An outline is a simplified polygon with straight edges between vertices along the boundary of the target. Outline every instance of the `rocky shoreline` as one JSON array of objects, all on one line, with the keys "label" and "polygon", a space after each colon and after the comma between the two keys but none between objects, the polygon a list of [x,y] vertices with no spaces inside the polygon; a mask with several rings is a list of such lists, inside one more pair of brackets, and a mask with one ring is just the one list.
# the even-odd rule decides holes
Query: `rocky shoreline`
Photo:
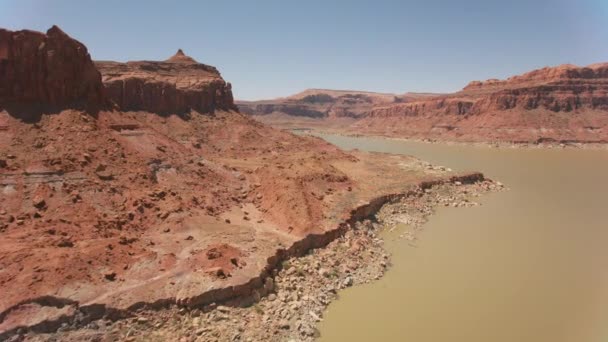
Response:
[{"label": "rocky shoreline", "polygon": [[283,261],[265,280],[263,286],[251,297],[241,298],[219,305],[213,304],[192,308],[174,306],[158,310],[142,309],[130,318],[117,320],[101,319],[90,322],[83,327],[64,323],[57,332],[45,334],[26,333],[14,335],[11,341],[60,341],[113,341],[117,340],[134,341],[174,340],[179,341],[312,341],[318,337],[317,323],[322,320],[324,309],[337,298],[341,289],[379,279],[390,266],[390,257],[383,244],[382,232],[393,229],[400,223],[408,224],[411,229],[400,236],[412,242],[436,206],[452,206],[456,207],[478,205],[472,199],[487,192],[503,189],[502,184],[478,178],[467,185],[455,178],[450,182],[439,182],[431,184],[423,184],[413,192],[388,200],[371,218],[349,224],[346,232],[322,248],[312,249],[302,256]]}]

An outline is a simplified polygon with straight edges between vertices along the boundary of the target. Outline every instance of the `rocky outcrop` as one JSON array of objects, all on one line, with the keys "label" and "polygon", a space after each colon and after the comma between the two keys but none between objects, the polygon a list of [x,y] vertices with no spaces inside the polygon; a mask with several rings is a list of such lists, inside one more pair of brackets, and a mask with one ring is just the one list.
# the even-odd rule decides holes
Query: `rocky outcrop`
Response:
[{"label": "rocky outcrop", "polygon": [[192,110],[202,113],[210,113],[216,110],[235,110],[231,88],[231,84],[224,81],[218,70],[214,67],[196,62],[193,58],[186,56],[181,49],[175,55],[165,61],[137,61],[124,63],[105,61],[99,61],[95,62],[102,75],[107,96],[112,101],[123,111],[144,111],[167,114],[172,113],[183,113]]},{"label": "rocky outcrop", "polygon": [[47,105],[59,107],[74,105],[100,105],[103,101],[103,87],[100,74],[93,63],[85,46],[67,35],[58,26],[53,26],[45,33],[27,30],[15,31],[0,29],[0,106],[15,105]]},{"label": "rocky outcrop", "polygon": [[463,88],[463,91],[469,91],[490,90],[498,88],[510,88],[526,86],[526,85],[559,83],[569,80],[585,80],[593,82],[594,80],[599,81],[608,78],[608,63],[599,63],[583,67],[579,67],[568,64],[555,67],[547,67],[511,77],[505,80],[491,79],[484,81],[473,81]]},{"label": "rocky outcrop", "polygon": [[122,63],[112,62],[93,62],[85,46],[81,43],[73,39],[55,25],[45,33],[27,30],[15,31],[0,29],[0,105],[5,106],[19,105],[37,105],[57,107],[78,106],[99,106],[106,103],[106,98],[114,102],[122,110],[138,110],[161,113],[179,113],[193,110],[203,113],[212,112],[216,110],[235,110],[230,83],[225,82],[216,68],[199,63],[179,50],[175,55],[163,62],[146,61]]},{"label": "rocky outcrop", "polygon": [[608,141],[608,64],[596,64],[585,67],[579,67],[568,65],[541,69],[503,80],[491,79],[483,82],[475,81],[468,84],[462,91],[452,94],[420,99],[414,99],[407,103],[379,106],[372,110],[369,117],[354,124],[353,130],[400,136],[437,139],[486,141],[496,140],[524,142],[550,140],[569,141],[598,142]]},{"label": "rocky outcrop", "polygon": [[473,113],[479,114],[491,110],[499,110],[520,109],[524,110],[539,109],[544,109],[556,112],[570,112],[584,110],[608,110],[608,84],[601,85],[601,84],[594,85],[577,83],[573,83],[550,84],[523,88],[505,89],[498,91],[480,99],[476,104]]},{"label": "rocky outcrop", "polygon": [[473,107],[474,102],[466,99],[450,98],[438,98],[426,100],[410,102],[401,104],[376,108],[369,113],[369,117],[375,118],[373,117],[416,116],[424,115],[431,112],[441,115],[463,115],[469,113]]},{"label": "rocky outcrop", "polygon": [[315,118],[360,118],[366,116],[374,106],[395,102],[399,100],[394,94],[387,94],[367,92],[318,89],[310,89],[289,97],[272,100],[254,101],[237,101],[237,105],[242,112],[247,114],[254,115],[283,114],[289,116]]},{"label": "rocky outcrop", "polygon": [[608,110],[608,64],[597,64],[586,67],[578,67],[570,65],[564,65],[552,68],[545,68],[529,72],[522,75],[512,77],[506,80],[473,81],[462,90],[461,94],[479,97],[473,112],[478,114],[490,110],[507,110],[517,108],[525,110],[538,109],[545,109],[555,112],[567,112],[590,109]]}]

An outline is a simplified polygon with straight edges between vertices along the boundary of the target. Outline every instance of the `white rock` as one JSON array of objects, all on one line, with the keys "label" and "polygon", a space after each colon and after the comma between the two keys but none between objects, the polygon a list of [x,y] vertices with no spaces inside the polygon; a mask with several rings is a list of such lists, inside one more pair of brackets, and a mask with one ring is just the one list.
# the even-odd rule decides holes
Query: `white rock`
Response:
[{"label": "white rock", "polygon": [[321,320],[321,318],[316,314],[312,311],[309,311],[309,315],[317,322],[320,322]]}]

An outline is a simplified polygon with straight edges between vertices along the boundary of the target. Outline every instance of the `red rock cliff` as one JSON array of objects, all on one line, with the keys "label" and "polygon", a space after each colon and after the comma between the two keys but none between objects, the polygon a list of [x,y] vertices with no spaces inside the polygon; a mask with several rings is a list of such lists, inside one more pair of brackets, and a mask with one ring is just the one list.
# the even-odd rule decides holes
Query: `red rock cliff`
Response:
[{"label": "red rock cliff", "polygon": [[97,61],[96,64],[102,74],[107,96],[118,105],[121,110],[140,110],[159,113],[178,113],[193,110],[203,113],[208,113],[217,110],[235,110],[230,83],[225,82],[216,68],[197,62],[183,53],[180,48],[177,54],[165,61],[137,61],[124,63],[103,61]]},{"label": "red rock cliff", "polygon": [[15,31],[0,29],[0,105],[21,104],[36,104],[58,106],[66,106],[74,104],[87,104],[91,105],[100,104],[103,100],[103,87],[100,74],[91,59],[86,47],[66,34],[55,25],[45,33],[27,30]]},{"label": "red rock cliff", "polygon": [[356,129],[379,133],[390,133],[390,135],[445,139],[531,141],[550,139],[569,141],[607,141],[608,134],[608,64],[597,64],[586,67],[578,67],[570,65],[539,69],[503,80],[472,81],[462,91],[452,94],[428,98],[415,99],[407,103],[383,106],[374,108],[368,117],[358,123]]}]

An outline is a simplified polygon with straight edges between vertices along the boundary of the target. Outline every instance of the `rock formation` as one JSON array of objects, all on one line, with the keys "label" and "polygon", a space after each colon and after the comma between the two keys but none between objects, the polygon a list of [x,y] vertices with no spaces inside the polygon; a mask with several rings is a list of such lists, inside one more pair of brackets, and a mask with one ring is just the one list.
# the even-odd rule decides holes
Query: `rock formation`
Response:
[{"label": "rock formation", "polygon": [[579,67],[568,65],[544,68],[502,80],[472,81],[462,90],[453,94],[408,93],[397,95],[312,89],[286,98],[253,102],[236,101],[242,112],[255,116],[257,120],[278,127],[289,129],[311,128],[331,132],[378,135],[436,140],[530,142],[608,142],[608,63]]},{"label": "rock formation", "polygon": [[462,91],[452,94],[410,101],[406,103],[377,107],[364,119],[350,127],[355,131],[410,137],[452,140],[532,142],[539,141],[570,141],[597,142],[608,141],[608,64],[597,64],[586,67],[579,67],[568,65],[540,69],[504,80],[472,81]]},{"label": "rock formation", "polygon": [[310,89],[286,98],[282,98],[273,100],[253,101],[237,101],[237,105],[242,112],[247,114],[256,115],[283,114],[289,116],[315,118],[360,118],[366,115],[375,106],[394,102],[399,100],[395,95],[380,93],[340,90],[314,89]]},{"label": "rock formation", "polygon": [[0,106],[17,104],[22,105],[48,105],[58,107],[77,104],[100,105],[103,100],[101,77],[94,65],[85,46],[79,42],[71,38],[55,25],[45,33],[26,30],[16,31],[0,29]]},{"label": "rock formation", "polygon": [[167,114],[174,113],[184,113],[192,110],[202,113],[209,113],[218,110],[235,110],[230,82],[225,82],[216,68],[196,62],[193,58],[185,55],[180,48],[176,54],[165,61],[137,61],[124,63],[104,61],[97,61],[95,64],[102,74],[107,96],[112,101],[123,111],[144,111]]},{"label": "rock formation", "polygon": [[556,112],[575,112],[589,110],[608,110],[608,64],[596,64],[586,67],[578,67],[571,65],[564,65],[552,68],[544,68],[521,75],[512,77],[504,81],[491,80],[483,82],[474,81],[465,87],[461,93],[467,95],[480,97],[480,101],[475,102],[476,106],[471,109],[475,115],[486,111],[499,110],[519,109],[523,110],[544,109]]}]

